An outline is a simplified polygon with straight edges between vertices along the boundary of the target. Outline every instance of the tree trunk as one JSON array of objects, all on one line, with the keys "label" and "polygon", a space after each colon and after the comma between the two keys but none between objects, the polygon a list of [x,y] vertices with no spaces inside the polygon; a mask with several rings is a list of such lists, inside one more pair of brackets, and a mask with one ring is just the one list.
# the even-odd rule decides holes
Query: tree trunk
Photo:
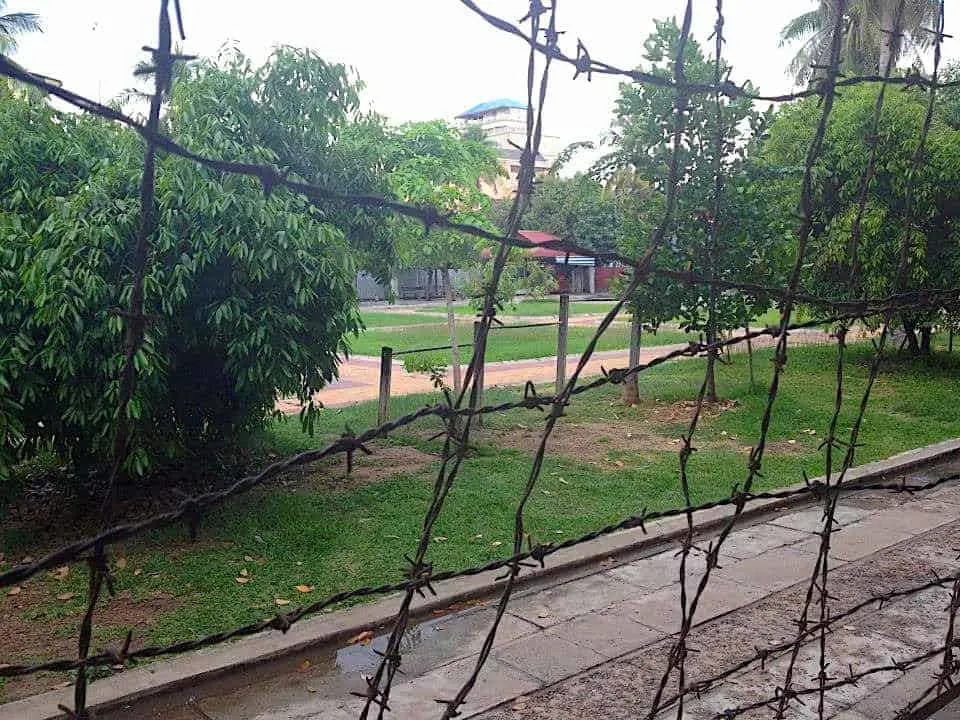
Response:
[{"label": "tree trunk", "polygon": [[448,266],[444,266],[443,271],[443,281],[446,300],[448,331],[449,331],[451,348],[451,360],[455,394],[459,395],[461,391],[461,370],[459,352],[456,335],[455,317],[453,305],[453,291],[450,278],[450,271]]},{"label": "tree trunk", "polygon": [[931,352],[931,343],[932,327],[928,325],[920,327],[920,353],[924,355],[929,355]]},{"label": "tree trunk", "polygon": [[[641,341],[641,324],[639,313],[634,312],[631,322],[631,328],[629,354],[629,367],[634,368],[639,365],[639,361]],[[621,398],[624,404],[628,407],[639,404],[638,374],[633,374],[625,380],[621,386]]]},{"label": "tree trunk", "polygon": [[907,344],[910,354],[915,356],[920,355],[921,350],[916,333],[916,323],[912,320],[904,320],[903,325]]},{"label": "tree trunk", "polygon": [[884,76],[889,62],[891,71],[898,55],[899,37],[894,33],[897,13],[897,3],[888,1],[882,3],[880,22],[881,40],[877,72]]},{"label": "tree trunk", "polygon": [[711,283],[709,290],[708,303],[707,336],[707,342],[710,347],[708,351],[706,373],[706,389],[705,398],[707,402],[715,403],[718,399],[716,388],[716,363],[718,355],[718,349],[714,345],[717,341],[716,312],[716,300],[714,287]]}]

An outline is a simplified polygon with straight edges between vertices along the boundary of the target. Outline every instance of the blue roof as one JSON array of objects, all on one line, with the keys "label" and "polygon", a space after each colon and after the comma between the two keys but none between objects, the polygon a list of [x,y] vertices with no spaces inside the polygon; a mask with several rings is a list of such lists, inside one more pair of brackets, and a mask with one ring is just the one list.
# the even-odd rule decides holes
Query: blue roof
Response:
[{"label": "blue roof", "polygon": [[527,104],[518,101],[506,98],[500,98],[475,105],[457,116],[459,118],[469,118],[495,109],[510,108],[527,109]]}]

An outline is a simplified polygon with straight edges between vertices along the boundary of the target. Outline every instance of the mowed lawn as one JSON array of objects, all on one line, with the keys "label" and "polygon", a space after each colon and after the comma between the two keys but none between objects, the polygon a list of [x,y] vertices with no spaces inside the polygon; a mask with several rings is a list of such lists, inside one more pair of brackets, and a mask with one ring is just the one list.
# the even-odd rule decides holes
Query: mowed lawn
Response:
[{"label": "mowed lawn", "polygon": [[[150,616],[134,628],[138,643],[162,643],[194,637],[255,620],[351,587],[402,580],[403,555],[413,552],[438,466],[439,441],[427,440],[441,425],[429,418],[395,432],[388,441],[375,443],[373,457],[358,456],[354,478],[344,476],[342,459],[290,475],[236,499],[203,517],[198,541],[191,544],[182,525],[113,548],[119,597],[102,601],[100,613],[107,616],[117,603],[160,608],[151,613],[121,613],[120,618]],[[679,443],[702,373],[703,361],[696,358],[655,367],[641,376],[641,404],[630,409],[619,402],[618,387],[608,387],[576,396],[558,426],[558,447],[550,452],[526,512],[527,529],[537,541],[568,538],[641,511],[673,507],[682,503],[677,477]],[[533,409],[488,415],[488,428],[473,437],[477,447],[464,463],[435,528],[429,558],[439,571],[480,563],[509,553],[515,507],[532,459],[531,448],[545,417]],[[943,399],[960,396],[960,356],[942,354],[925,361],[890,360],[877,381],[857,453],[858,464],[960,434],[960,405]],[[824,470],[820,444],[834,402],[834,352],[829,346],[792,349],[771,424],[760,489],[786,486]],[[733,403],[704,414],[690,465],[690,479],[695,502],[724,496],[745,477],[749,449],[757,436],[772,366],[769,349],[757,352],[757,385],[750,387],[745,355],[719,367],[718,392]],[[49,573],[25,583],[21,596],[0,598],[0,622],[28,621],[48,627],[53,648],[78,628],[86,593],[84,567],[76,566],[63,579]],[[322,445],[349,427],[357,431],[375,423],[375,403],[322,411],[316,438],[302,435],[294,418],[272,425],[256,442],[258,457],[271,458]],[[852,346],[845,381],[846,402],[839,426],[847,432],[865,382],[870,355],[869,343]],[[3,547],[8,563],[40,551],[36,529],[4,524]],[[438,400],[436,394],[396,398],[393,416]],[[35,642],[4,662],[38,659],[54,652]],[[94,647],[124,634],[125,622],[98,627]],[[521,389],[490,389],[488,403],[518,398]],[[9,682],[6,692],[17,694],[17,682]]]},{"label": "mowed lawn", "polygon": [[[506,304],[497,311],[498,315],[527,316],[557,316],[559,312],[559,298],[554,296],[538,300],[523,300],[513,303]],[[607,312],[614,306],[615,301],[570,301],[569,309],[570,315],[583,314],[603,314]],[[478,315],[478,310],[470,304],[459,304],[454,307],[455,313],[459,315]],[[439,305],[435,307],[417,307],[415,312],[445,312],[445,307]],[[629,319],[629,315],[624,314],[624,319]]]},{"label": "mowed lawn", "polygon": [[[419,325],[393,329],[386,327],[373,327],[347,340],[352,353],[362,355],[379,355],[383,346],[391,347],[396,352],[450,345],[446,322],[437,322],[429,325]],[[497,326],[491,332],[487,347],[486,360],[490,362],[549,357],[557,355],[557,325],[539,327],[510,329]],[[629,327],[620,323],[611,326],[602,337],[598,346],[599,350],[623,349],[629,347]],[[642,338],[642,345],[657,345],[679,343],[695,340],[696,336],[679,331],[663,329],[656,334],[645,334]],[[567,349],[569,354],[582,353],[595,332],[593,327],[569,326]],[[457,338],[460,345],[473,342],[473,324],[460,318],[457,323]]]}]

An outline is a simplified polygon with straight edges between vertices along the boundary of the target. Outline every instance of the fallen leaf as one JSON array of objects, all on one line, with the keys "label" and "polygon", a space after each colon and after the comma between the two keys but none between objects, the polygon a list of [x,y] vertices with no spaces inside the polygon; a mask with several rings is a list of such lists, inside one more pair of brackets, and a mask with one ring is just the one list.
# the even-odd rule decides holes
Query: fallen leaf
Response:
[{"label": "fallen leaf", "polygon": [[245,568],[244,568],[239,571],[239,575],[242,577],[249,577],[249,573],[247,569]]},{"label": "fallen leaf", "polygon": [[503,543],[500,541],[495,541],[491,543],[491,547],[498,547],[502,545]]},{"label": "fallen leaf", "polygon": [[320,692],[322,689],[318,686],[308,684],[304,687],[308,692],[315,693]]},{"label": "fallen leaf", "polygon": [[633,437],[633,434],[631,433],[627,433],[626,436],[629,439]]},{"label": "fallen leaf", "polygon": [[557,478],[559,482],[565,485],[569,485],[570,483],[562,477],[559,477]]},{"label": "fallen leaf", "polygon": [[546,611],[542,611],[536,616],[540,619],[544,619],[549,618],[551,617],[550,613]]},{"label": "fallen leaf", "polygon": [[477,534],[471,537],[471,541],[478,540],[483,538],[483,534]]},{"label": "fallen leaf", "polygon": [[241,576],[236,578],[235,577],[236,582],[240,584],[246,584],[250,582],[252,578],[248,577],[245,577]]},{"label": "fallen leaf", "polygon": [[446,541],[448,538],[444,536],[437,536],[433,538],[434,542],[440,543]]},{"label": "fallen leaf", "polygon": [[262,537],[258,534],[255,534],[254,537],[255,540],[260,543],[264,543],[264,541]]},{"label": "fallen leaf", "polygon": [[728,434],[728,432],[726,431],[721,431],[721,435],[723,436],[727,436]]},{"label": "fallen leaf", "polygon": [[13,596],[18,595],[22,592],[22,588],[20,586],[16,586],[12,588],[6,593],[9,596]]},{"label": "fallen leaf", "polygon": [[69,574],[70,570],[70,566],[63,566],[58,568],[53,571],[54,576],[59,580],[64,580]]},{"label": "fallen leaf", "polygon": [[401,539],[400,538],[400,536],[396,535],[385,535],[386,539],[397,540]]},{"label": "fallen leaf", "polygon": [[794,439],[790,439],[789,441],[788,439],[788,444],[795,445],[797,441]]},{"label": "fallen leaf", "polygon": [[365,645],[369,643],[373,639],[374,635],[373,631],[370,630],[366,630],[350,638],[347,642],[348,645],[362,644]]},{"label": "fallen leaf", "polygon": [[614,462],[615,466],[622,468],[623,466],[624,468],[624,462],[619,460],[617,460]]},{"label": "fallen leaf", "polygon": [[127,565],[127,559],[124,557],[120,557],[116,559],[114,564],[116,568],[120,570],[124,569]]},{"label": "fallen leaf", "polygon": [[308,593],[313,591],[315,587],[303,584],[295,586],[296,590],[301,593]]},{"label": "fallen leaf", "polygon": [[541,491],[544,495],[551,496],[553,495],[553,492],[545,489]]},{"label": "fallen leaf", "polygon": [[136,568],[133,573],[135,577],[141,575],[143,571],[142,568]]},{"label": "fallen leaf", "polygon": [[511,710],[517,712],[521,711],[526,709],[526,703],[518,702],[511,706]]},{"label": "fallen leaf", "polygon": [[35,559],[33,557],[28,555],[29,556],[25,556],[22,560],[22,564],[32,563]]},{"label": "fallen leaf", "polygon": [[560,535],[564,534],[564,531],[560,530],[556,530],[555,533],[556,534]]},{"label": "fallen leaf", "polygon": [[303,562],[301,561],[296,561],[295,565],[296,564],[298,566],[302,566],[303,564]]},{"label": "fallen leaf", "polygon": [[309,659],[305,659],[298,664],[297,669],[299,672],[303,672],[311,667],[311,662]]},{"label": "fallen leaf", "polygon": [[72,599],[77,596],[75,592],[68,592],[57,595],[57,599],[63,601],[67,601]]},{"label": "fallen leaf", "polygon": [[275,598],[275,601],[274,601],[277,606],[283,606],[287,605],[291,603],[291,601],[286,599],[280,598]]},{"label": "fallen leaf", "polygon": [[244,555],[243,559],[244,559],[245,562],[254,562],[255,560],[253,556],[248,555]]}]

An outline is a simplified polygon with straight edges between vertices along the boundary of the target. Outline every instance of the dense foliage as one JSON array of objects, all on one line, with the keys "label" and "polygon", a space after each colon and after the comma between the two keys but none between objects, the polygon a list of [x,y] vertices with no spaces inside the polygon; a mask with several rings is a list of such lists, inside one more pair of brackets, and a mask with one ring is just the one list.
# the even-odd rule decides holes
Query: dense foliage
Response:
[{"label": "dense foliage", "polygon": [[[154,463],[198,451],[213,452],[220,442],[259,425],[272,410],[278,394],[297,395],[310,411],[311,393],[336,374],[337,352],[347,350],[342,338],[359,327],[353,292],[356,254],[343,231],[297,196],[279,189],[267,195],[254,179],[219,174],[166,155],[158,162],[157,199],[159,222],[146,289],[149,322],[145,342],[136,359],[138,382],[129,410],[137,434],[128,469],[141,473]],[[129,305],[129,259],[139,221],[139,177],[143,160],[143,144],[131,133],[108,123],[53,111],[44,100],[4,91],[0,109],[0,244],[4,261],[0,281],[0,410],[3,420],[2,456],[7,464],[51,445],[71,458],[80,470],[97,471],[109,456],[115,426],[123,324],[119,310]],[[172,98],[166,129],[189,147],[217,156],[274,160],[277,151],[254,143],[241,131],[249,117],[230,110],[229,90],[243,73],[203,65],[180,78]],[[213,118],[203,107],[215,96],[224,102]],[[332,94],[331,105],[345,112],[351,100]]]}]

